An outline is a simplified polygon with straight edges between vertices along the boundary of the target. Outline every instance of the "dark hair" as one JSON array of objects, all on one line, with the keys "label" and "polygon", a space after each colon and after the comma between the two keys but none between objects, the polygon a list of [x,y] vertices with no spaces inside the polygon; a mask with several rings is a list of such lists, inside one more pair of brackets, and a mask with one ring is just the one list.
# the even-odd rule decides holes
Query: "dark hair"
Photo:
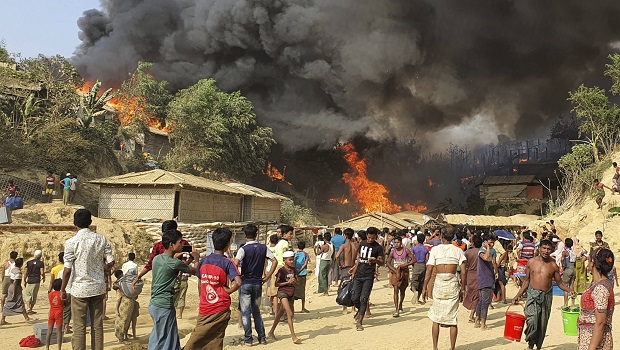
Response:
[{"label": "dark hair", "polygon": [[20,268],[23,266],[23,258],[19,258],[15,259],[15,267]]},{"label": "dark hair", "polygon": [[483,240],[479,235],[475,235],[472,237],[472,241],[475,248],[480,248],[482,246]]},{"label": "dark hair", "polygon": [[342,232],[341,228],[335,228],[334,231],[335,235],[341,235],[342,233]]},{"label": "dark hair", "polygon": [[114,276],[118,279],[122,277],[123,275],[123,271],[119,269],[118,269],[114,271]]},{"label": "dark hair", "polygon": [[11,257],[9,258],[15,260],[17,258],[18,254],[16,251],[11,251],[9,256]]},{"label": "dark hair", "polygon": [[550,240],[544,239],[546,240],[541,240],[539,246],[540,247],[544,246],[548,246],[552,248],[553,248],[553,244]]},{"label": "dark hair", "polygon": [[614,162],[611,164],[615,167],[618,165],[616,164],[618,163]]},{"label": "dark hair", "polygon": [[572,247],[574,243],[572,239],[570,238],[566,238],[565,241],[565,245],[567,248],[571,248]]},{"label": "dark hair", "polygon": [[615,260],[613,252],[609,249],[603,248],[599,248],[595,254],[594,259],[594,266],[602,275],[607,276],[614,266],[614,260]]},{"label": "dark hair", "polygon": [[168,230],[163,233],[162,238],[162,243],[164,247],[164,248],[168,249],[172,243],[176,243],[178,241],[182,238],[182,235],[180,231],[176,230]]},{"label": "dark hair", "polygon": [[367,237],[367,232],[363,230],[359,230],[361,231],[358,231],[358,236],[362,241],[366,241]]},{"label": "dark hair", "polygon": [[302,250],[305,249],[306,245],[305,241],[301,240],[297,243],[298,249]]},{"label": "dark hair", "polygon": [[281,234],[283,235],[294,230],[292,226],[288,225],[282,225],[280,226]]},{"label": "dark hair", "polygon": [[62,263],[64,263],[64,252],[60,252],[58,255],[58,260]]},{"label": "dark hair", "polygon": [[529,232],[530,231],[524,231],[523,234],[523,238],[528,240],[531,241],[532,241],[532,238]]},{"label": "dark hair", "polygon": [[554,224],[554,220],[550,220],[550,224]]},{"label": "dark hair", "polygon": [[218,228],[212,233],[213,246],[215,250],[223,251],[230,244],[232,236],[232,232],[227,228]]},{"label": "dark hair", "polygon": [[595,236],[598,235],[604,236],[603,235],[602,231],[598,230],[595,232]]},{"label": "dark hair", "polygon": [[243,227],[242,231],[244,232],[246,238],[249,239],[253,240],[256,239],[258,231],[258,227],[256,225],[252,224],[249,224],[244,227]]},{"label": "dark hair", "polygon": [[86,209],[78,209],[74,214],[74,225],[81,229],[88,228],[92,223],[92,215],[90,211]]},{"label": "dark hair", "polygon": [[354,233],[353,229],[349,228],[346,228],[343,233],[344,233],[344,236],[349,239],[349,240],[353,238],[354,234]]},{"label": "dark hair", "polygon": [[62,279],[58,278],[52,282],[52,286],[53,290],[58,291],[62,290],[61,289],[62,283]]},{"label": "dark hair", "polygon": [[384,234],[388,234],[390,232],[389,228],[385,227],[382,229],[382,230]]},{"label": "dark hair", "polygon": [[440,231],[443,239],[450,241],[454,238],[454,228],[452,225],[448,225],[440,229]]},{"label": "dark hair", "polygon": [[128,254],[128,259],[131,261],[135,260],[136,255],[134,255],[136,254],[132,252]]},{"label": "dark hair", "polygon": [[176,230],[178,227],[178,225],[176,221],[174,220],[167,220],[163,222],[161,228],[163,233],[169,230]]},{"label": "dark hair", "polygon": [[462,240],[464,238],[465,234],[463,231],[459,230],[456,233],[456,239],[458,240]]},{"label": "dark hair", "polygon": [[378,228],[374,227],[370,227],[366,230],[366,234],[369,235],[378,235],[379,231]]},{"label": "dark hair", "polygon": [[269,238],[270,243],[273,244],[277,244],[279,240],[277,236],[277,234],[272,234]]},{"label": "dark hair", "polygon": [[402,243],[402,237],[400,236],[395,236],[394,239],[394,241],[398,241]]},{"label": "dark hair", "polygon": [[537,238],[537,233],[536,232],[532,232],[531,234],[533,238]]},{"label": "dark hair", "polygon": [[417,240],[419,244],[423,244],[425,241],[425,235],[423,234],[418,234],[416,235],[417,239]]},{"label": "dark hair", "polygon": [[497,234],[493,233],[494,232],[491,232],[487,233],[482,237],[486,240],[491,240],[496,241],[498,238]]},{"label": "dark hair", "polygon": [[324,240],[329,242],[330,241],[332,236],[330,236],[332,235],[328,232],[324,234],[323,237]]}]

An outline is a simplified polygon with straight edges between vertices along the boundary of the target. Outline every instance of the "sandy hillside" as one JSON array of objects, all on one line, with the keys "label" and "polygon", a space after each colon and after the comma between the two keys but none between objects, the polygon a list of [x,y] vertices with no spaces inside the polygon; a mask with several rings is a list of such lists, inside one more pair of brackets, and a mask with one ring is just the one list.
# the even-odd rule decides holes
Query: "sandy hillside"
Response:
[{"label": "sandy hillside", "polygon": [[[593,239],[595,231],[600,230],[604,233],[603,240],[609,243],[612,250],[617,254],[620,250],[620,216],[611,217],[607,209],[620,206],[620,194],[612,194],[610,190],[605,189],[606,196],[604,197],[602,209],[598,209],[593,197],[588,197],[570,210],[559,215],[550,215],[544,220],[531,223],[527,226],[541,232],[541,226],[550,219],[554,220],[559,235],[564,238],[569,237],[578,238],[583,246],[589,248],[589,241]],[[604,172],[602,178],[602,182],[607,186],[611,188],[614,169],[611,167]]]}]

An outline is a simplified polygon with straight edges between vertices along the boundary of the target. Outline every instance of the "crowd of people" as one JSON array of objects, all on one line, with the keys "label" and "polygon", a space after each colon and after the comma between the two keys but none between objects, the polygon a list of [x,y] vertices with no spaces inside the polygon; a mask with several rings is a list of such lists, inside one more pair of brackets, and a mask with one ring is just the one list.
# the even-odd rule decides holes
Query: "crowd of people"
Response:
[{"label": "crowd of people", "polygon": [[[509,280],[520,288],[511,303],[525,301],[526,320],[525,337],[529,349],[542,348],[551,311],[553,282],[565,293],[565,304],[578,293],[582,295],[578,343],[579,349],[612,349],[611,323],[614,307],[613,283],[618,284],[613,255],[599,230],[587,251],[578,241],[567,237],[563,242],[556,234],[551,220],[538,241],[536,233],[526,229],[501,235],[450,226],[433,229],[382,230],[372,227],[356,232],[349,228],[321,234],[314,245],[318,283],[316,295],[329,295],[330,286],[348,286],[357,331],[364,331],[364,318],[370,315],[370,299],[374,284],[380,275],[379,266],[387,265],[389,283],[393,289],[394,317],[401,317],[407,288],[413,292],[413,302],[421,305],[432,299],[428,314],[432,327],[433,348],[437,349],[441,326],[449,329],[451,348],[455,349],[458,332],[458,313],[461,302],[470,312],[469,320],[475,328],[486,330],[488,312],[494,302],[507,305],[506,286]],[[86,208],[74,212],[74,223],[79,229],[76,235],[65,242],[63,251],[58,254],[58,264],[51,269],[48,290],[49,306],[47,345],[55,328],[59,350],[65,333],[72,333],[72,348],[80,350],[86,348],[86,328],[90,327],[92,349],[103,349],[103,323],[109,290],[116,293],[114,333],[120,343],[128,344],[135,335],[144,275],[153,272],[148,310],[153,322],[148,349],[181,349],[176,319],[183,317],[188,281],[194,274],[199,282],[199,304],[195,328],[183,349],[222,349],[226,329],[231,317],[231,294],[239,292],[238,303],[235,307],[244,335],[240,345],[251,346],[277,340],[275,332],[281,320],[286,321],[293,345],[303,341],[294,331],[295,311],[306,313],[306,282],[310,258],[304,240],[294,240],[293,227],[282,224],[269,238],[269,246],[258,242],[258,228],[250,223],[244,227],[245,243],[232,252],[233,232],[223,227],[212,232],[213,252],[203,258],[183,237],[174,220],[162,223],[162,240],[154,245],[148,261],[140,272],[132,252],[120,269],[116,268],[110,245],[105,237],[90,230],[91,214]],[[37,250],[27,263],[12,251],[2,273],[2,325],[7,324],[6,317],[19,315],[31,323],[40,283],[45,283],[46,277],[41,251]],[[267,296],[274,319],[268,333],[261,313],[262,295]],[[351,312],[343,303],[343,314]]]}]

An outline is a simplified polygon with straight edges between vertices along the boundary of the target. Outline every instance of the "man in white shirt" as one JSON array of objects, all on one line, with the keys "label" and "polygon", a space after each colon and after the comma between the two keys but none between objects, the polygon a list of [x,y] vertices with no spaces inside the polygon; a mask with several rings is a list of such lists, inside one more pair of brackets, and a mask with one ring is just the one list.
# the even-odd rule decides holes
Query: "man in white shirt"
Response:
[{"label": "man in white shirt", "polygon": [[[104,298],[107,291],[105,271],[109,272],[114,264],[111,247],[109,243],[105,237],[89,230],[92,220],[91,212],[86,209],[79,209],[74,214],[74,223],[79,229],[76,235],[65,242],[64,253],[64,272],[60,295],[63,300],[67,299],[67,286],[70,280],[71,307],[74,325],[74,333],[72,339],[72,349],[77,350],[86,350],[86,333],[87,309],[90,313],[91,325],[93,332],[93,350],[103,350],[103,322]],[[108,262],[104,267],[104,261]]]},{"label": "man in white shirt", "polygon": [[[128,258],[129,260],[122,265],[121,269],[123,273],[123,275],[133,274],[137,275],[138,273],[138,265],[134,262],[135,258],[135,252],[134,254],[133,252],[128,254]],[[134,271],[135,272],[131,273],[130,273],[133,269]]]}]

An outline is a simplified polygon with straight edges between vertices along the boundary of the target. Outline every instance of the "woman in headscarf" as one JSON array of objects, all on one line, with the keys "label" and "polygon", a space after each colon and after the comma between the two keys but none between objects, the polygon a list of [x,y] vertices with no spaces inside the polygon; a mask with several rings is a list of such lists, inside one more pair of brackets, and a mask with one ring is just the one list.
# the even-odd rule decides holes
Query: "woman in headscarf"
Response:
[{"label": "woman in headscarf", "polygon": [[483,241],[481,237],[477,235],[472,236],[473,246],[464,253],[466,260],[466,267],[465,271],[467,288],[466,295],[463,301],[463,306],[469,310],[470,310],[469,322],[474,323],[475,321],[474,316],[479,299],[479,294],[477,278],[477,265],[479,252]]}]

